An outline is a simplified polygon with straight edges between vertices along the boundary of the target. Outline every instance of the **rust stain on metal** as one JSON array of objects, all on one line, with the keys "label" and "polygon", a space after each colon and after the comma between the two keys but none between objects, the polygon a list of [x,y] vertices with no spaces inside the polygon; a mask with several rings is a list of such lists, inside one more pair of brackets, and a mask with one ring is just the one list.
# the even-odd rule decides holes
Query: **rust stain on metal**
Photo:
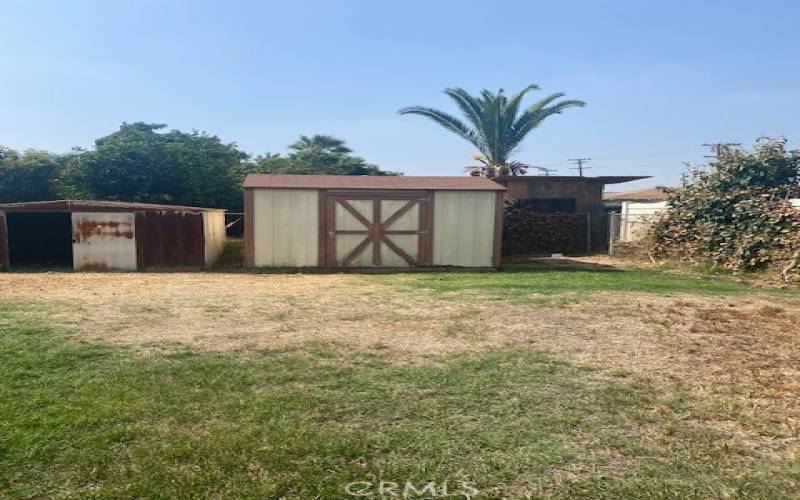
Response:
[{"label": "rust stain on metal", "polygon": [[109,271],[109,267],[106,263],[100,262],[90,262],[83,264],[80,268],[81,271],[87,271],[102,272]]},{"label": "rust stain on metal", "polygon": [[106,221],[83,220],[78,223],[74,235],[74,239],[78,242],[84,242],[93,236],[122,238],[133,239],[134,235],[132,225],[128,223],[122,223],[114,221],[104,222]]}]

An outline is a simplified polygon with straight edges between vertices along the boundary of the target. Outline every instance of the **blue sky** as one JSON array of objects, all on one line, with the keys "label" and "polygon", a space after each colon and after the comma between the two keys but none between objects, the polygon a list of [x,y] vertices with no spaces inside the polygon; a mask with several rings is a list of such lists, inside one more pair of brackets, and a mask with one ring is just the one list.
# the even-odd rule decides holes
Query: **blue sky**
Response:
[{"label": "blue sky", "polygon": [[344,137],[358,154],[384,168],[416,175],[459,175],[475,148],[420,117],[397,115],[396,110],[407,105],[427,105],[455,111],[440,90],[452,86],[515,90],[529,83],[537,83],[544,93],[563,91],[590,104],[549,119],[526,140],[517,160],[558,169],[556,174],[571,175],[567,158],[592,157],[590,175],[651,175],[655,178],[613,188],[677,184],[684,161],[699,162],[707,151],[699,145],[711,141],[751,142],[762,134],[788,137],[792,146],[800,145],[800,42],[796,32],[800,1],[587,1],[583,2],[362,1],[175,2],[165,1],[0,2],[0,143],[19,149],[34,148],[63,152],[74,146],[91,147],[93,140],[114,131],[123,120],[167,123],[170,128],[203,130],[239,144],[248,153],[281,152],[301,134],[326,133]]}]

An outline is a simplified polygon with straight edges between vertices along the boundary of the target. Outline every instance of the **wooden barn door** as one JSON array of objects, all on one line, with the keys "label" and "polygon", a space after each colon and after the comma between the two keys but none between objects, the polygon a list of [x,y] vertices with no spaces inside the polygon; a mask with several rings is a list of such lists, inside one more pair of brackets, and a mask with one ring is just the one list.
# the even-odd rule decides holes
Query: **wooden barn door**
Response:
[{"label": "wooden barn door", "polygon": [[432,192],[411,192],[368,194],[357,193],[349,194],[328,194],[325,198],[325,258],[328,267],[360,268],[369,267],[414,267],[431,265],[432,245]]}]

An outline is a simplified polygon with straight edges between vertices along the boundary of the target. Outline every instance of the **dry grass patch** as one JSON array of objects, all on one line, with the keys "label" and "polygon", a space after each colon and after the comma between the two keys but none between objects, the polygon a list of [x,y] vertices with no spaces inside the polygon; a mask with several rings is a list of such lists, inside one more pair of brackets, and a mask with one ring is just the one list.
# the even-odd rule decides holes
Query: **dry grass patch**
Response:
[{"label": "dry grass patch", "polygon": [[[134,347],[144,352],[169,352],[172,347],[248,353],[263,350],[297,349],[310,355],[349,359],[355,350],[386,360],[415,364],[436,362],[446,355],[502,348],[527,347],[543,349],[576,362],[604,367],[597,382],[636,376],[660,385],[677,385],[689,389],[694,396],[721,405],[711,418],[715,427],[737,433],[747,426],[762,451],[780,450],[797,439],[800,426],[800,302],[757,295],[735,296],[674,296],[621,292],[586,292],[579,303],[559,302],[558,296],[529,295],[529,302],[510,304],[478,289],[441,291],[393,286],[416,278],[402,275],[396,278],[337,275],[148,274],[53,274],[0,274],[0,299],[46,307],[48,319],[59,326],[68,326],[78,338]],[[779,428],[768,437],[758,436],[765,425]],[[730,422],[733,414],[747,416],[751,421]]]}]

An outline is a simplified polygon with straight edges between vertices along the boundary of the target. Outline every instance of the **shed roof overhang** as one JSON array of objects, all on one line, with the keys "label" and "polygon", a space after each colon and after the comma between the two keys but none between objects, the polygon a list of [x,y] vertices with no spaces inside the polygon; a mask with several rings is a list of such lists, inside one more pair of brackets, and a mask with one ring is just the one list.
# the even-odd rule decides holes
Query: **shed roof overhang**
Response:
[{"label": "shed roof overhang", "polygon": [[254,188],[299,189],[363,189],[386,190],[453,190],[476,191],[505,191],[504,187],[486,178],[466,176],[441,176],[437,177],[427,176],[360,176],[338,175],[294,175],[272,174],[249,174],[246,178],[243,185],[245,189]]},{"label": "shed roof overhang", "polygon": [[500,176],[494,179],[498,182],[516,181],[537,182],[569,181],[594,183],[601,184],[615,184],[645,179],[652,177],[650,176],[597,176],[593,177],[585,176],[543,176]]},{"label": "shed roof overhang", "polygon": [[225,211],[220,209],[171,205],[167,205],[127,202],[83,200],[54,200],[52,201],[40,201],[0,204],[0,211],[12,212],[17,211],[21,212],[36,211],[95,211],[119,212],[124,211],[154,211],[197,212]]}]

